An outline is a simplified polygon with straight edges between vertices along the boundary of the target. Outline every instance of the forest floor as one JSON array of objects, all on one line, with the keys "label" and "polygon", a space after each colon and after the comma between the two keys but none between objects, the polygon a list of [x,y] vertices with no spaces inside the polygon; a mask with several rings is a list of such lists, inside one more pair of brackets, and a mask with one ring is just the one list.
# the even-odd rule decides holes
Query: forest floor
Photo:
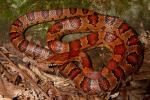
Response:
[{"label": "forest floor", "polygon": [[[111,2],[108,0],[60,0],[50,0],[50,2],[47,0],[25,0],[18,2],[20,0],[0,0],[0,7],[1,11],[0,16],[0,100],[46,100],[44,99],[53,100],[112,100],[150,100],[150,31],[149,27],[150,21],[149,23],[150,17],[150,4],[149,0],[111,0]],[[62,8],[65,7],[76,7],[91,8],[103,14],[107,14],[120,17],[127,21],[134,29],[136,29],[139,34],[139,38],[144,45],[145,46],[143,63],[139,71],[130,77],[127,81],[122,87],[119,92],[111,93],[113,94],[103,96],[99,95],[88,95],[76,89],[72,81],[64,78],[60,75],[58,71],[58,67],[49,68],[38,64],[34,59],[23,54],[17,50],[13,47],[9,40],[9,34],[8,36],[9,27],[14,20],[19,16],[28,12],[35,10],[47,9],[58,8]],[[40,25],[28,31],[32,33],[36,33],[40,36],[30,34],[29,39],[33,38],[37,40],[36,43],[43,45],[41,42],[45,34],[43,36],[43,29],[45,33],[45,31],[50,25],[45,24],[44,26]]]}]

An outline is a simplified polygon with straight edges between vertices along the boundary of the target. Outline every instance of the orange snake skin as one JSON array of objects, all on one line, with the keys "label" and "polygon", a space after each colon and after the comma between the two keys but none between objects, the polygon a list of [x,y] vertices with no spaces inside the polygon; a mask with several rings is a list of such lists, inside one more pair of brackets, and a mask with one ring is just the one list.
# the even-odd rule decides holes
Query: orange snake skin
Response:
[{"label": "orange snake skin", "polygon": [[[10,34],[10,39],[13,45],[20,51],[24,53],[33,57],[47,59],[43,62],[50,64],[55,64],[59,66],[59,71],[63,76],[72,80],[77,88],[87,93],[103,93],[115,90],[126,78],[135,72],[139,69],[142,63],[144,54],[143,53],[143,46],[139,40],[136,32],[126,23],[122,20],[117,17],[107,15],[103,15],[95,12],[91,10],[82,9],[78,8],[70,8],[66,9],[51,10],[43,11],[39,11],[28,13],[18,18],[11,26],[9,36]],[[47,39],[46,39],[49,49],[44,48],[31,42],[27,40],[23,34],[30,27],[37,24],[45,22],[49,22],[50,21],[58,21],[47,31]],[[107,65],[99,66],[96,70],[92,63],[91,58],[86,51],[90,50],[98,47],[105,47],[110,50],[112,54],[108,61]],[[86,33],[84,32],[92,33],[78,39],[69,42],[65,42],[61,41],[62,37],[68,34],[79,33]]]}]

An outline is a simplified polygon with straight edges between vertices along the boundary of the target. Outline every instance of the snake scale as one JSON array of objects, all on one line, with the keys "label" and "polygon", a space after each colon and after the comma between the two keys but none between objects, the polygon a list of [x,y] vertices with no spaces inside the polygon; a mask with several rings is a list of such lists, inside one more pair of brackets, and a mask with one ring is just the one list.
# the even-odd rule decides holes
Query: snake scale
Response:
[{"label": "snake scale", "polygon": [[[139,69],[142,63],[143,59],[143,46],[139,40],[136,32],[125,22],[119,18],[114,16],[104,15],[98,13],[91,10],[84,9],[78,8],[68,8],[66,9],[59,9],[55,10],[39,11],[31,12],[19,17],[11,26],[9,36],[10,36],[10,40],[15,47],[20,51],[26,54],[34,57],[43,58],[45,63],[56,65],[59,65],[59,71],[63,76],[72,80],[77,88],[87,93],[103,93],[115,90],[126,78],[135,72]],[[29,41],[25,37],[23,33],[30,27],[37,24],[45,22],[49,22],[50,21],[57,21],[48,29],[46,42],[47,42],[49,49],[44,48]],[[98,47],[105,47],[110,50],[112,54],[105,66],[99,66],[95,70],[91,60],[91,58],[86,51]],[[78,39],[76,39],[69,42],[65,42],[61,41],[62,37],[68,34],[76,33],[77,31],[82,33],[87,32],[92,33]],[[79,64],[73,62],[75,61]]]}]

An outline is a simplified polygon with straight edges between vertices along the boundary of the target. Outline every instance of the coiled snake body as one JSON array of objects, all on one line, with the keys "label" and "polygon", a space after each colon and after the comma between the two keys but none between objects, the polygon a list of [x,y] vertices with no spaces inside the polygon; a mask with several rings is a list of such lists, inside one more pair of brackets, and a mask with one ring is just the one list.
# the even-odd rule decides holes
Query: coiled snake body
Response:
[{"label": "coiled snake body", "polygon": [[[90,10],[75,8],[70,8],[68,9],[63,9],[44,11],[31,12],[18,18],[11,26],[10,31],[10,39],[13,44],[17,49],[26,54],[32,56],[45,59],[45,63],[54,64],[58,64],[60,73],[65,77],[70,78],[74,83],[77,88],[85,92],[90,93],[102,93],[114,90],[130,75],[136,71],[141,66],[143,58],[143,47],[139,40],[137,35],[135,31],[126,23],[122,20],[114,16],[102,15]],[[33,25],[45,22],[51,21],[55,21],[58,20],[48,31],[47,36],[47,42],[49,49],[43,48],[35,44],[30,42],[25,38],[23,34],[27,28]],[[91,58],[86,51],[98,47],[105,47],[111,51],[112,55],[108,60],[107,64],[103,66],[98,66],[97,71],[92,64]],[[74,40],[66,43],[61,41],[61,37],[67,34],[75,33],[77,32],[89,32],[92,33],[79,39]],[[75,60],[78,64],[74,63]]]}]

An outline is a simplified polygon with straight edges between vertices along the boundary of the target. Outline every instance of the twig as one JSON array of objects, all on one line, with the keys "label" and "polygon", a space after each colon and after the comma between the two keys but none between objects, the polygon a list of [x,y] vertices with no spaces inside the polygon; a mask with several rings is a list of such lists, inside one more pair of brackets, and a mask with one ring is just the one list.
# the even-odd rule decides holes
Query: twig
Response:
[{"label": "twig", "polygon": [[0,53],[4,58],[6,58],[7,61],[11,64],[12,64],[16,71],[17,71],[23,75],[31,84],[32,86],[33,84],[34,89],[38,89],[47,99],[51,99],[50,98],[38,85],[26,74],[20,69],[19,68],[19,67],[10,60],[1,50]]}]

